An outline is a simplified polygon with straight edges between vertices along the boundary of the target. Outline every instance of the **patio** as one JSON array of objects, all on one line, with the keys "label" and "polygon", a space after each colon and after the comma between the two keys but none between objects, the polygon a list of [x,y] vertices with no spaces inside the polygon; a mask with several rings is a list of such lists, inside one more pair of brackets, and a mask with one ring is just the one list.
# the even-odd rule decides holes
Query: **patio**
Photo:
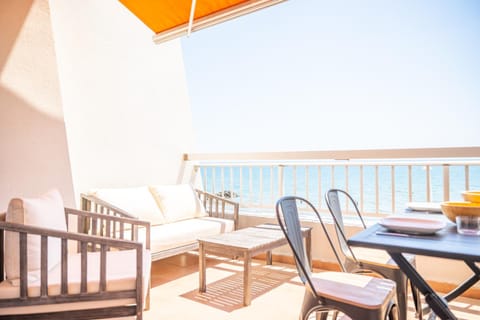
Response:
[{"label": "patio", "polygon": [[[382,74],[405,74],[423,64],[423,56],[431,60],[428,51],[420,53],[421,59],[399,60],[391,70],[379,63],[378,68],[364,69],[366,61],[353,59],[344,69],[333,68],[332,73],[322,72],[332,87],[313,95],[323,99],[299,102],[295,98],[295,105],[312,103],[329,111],[344,108],[331,101],[349,103],[344,97],[351,96],[359,110],[363,108],[365,116],[357,123],[372,130],[371,140],[360,136],[358,146],[367,150],[338,150],[336,139],[317,139],[322,134],[298,133],[301,137],[322,141],[322,145],[305,148],[312,151],[283,153],[276,141],[289,142],[264,128],[264,124],[244,130],[251,121],[260,119],[270,105],[282,110],[271,98],[275,96],[289,104],[289,99],[277,94],[283,89],[257,76],[260,81],[269,103],[258,109],[252,101],[256,100],[245,94],[224,94],[227,98],[245,96],[251,99],[240,108],[220,101],[220,111],[243,110],[235,115],[235,121],[219,121],[212,127],[212,113],[207,107],[214,101],[209,101],[201,109],[208,121],[199,118],[187,87],[188,75],[206,75],[184,63],[183,55],[196,40],[182,43],[179,39],[157,46],[153,45],[147,28],[120,1],[112,0],[102,2],[37,0],[2,1],[0,9],[2,31],[0,57],[0,144],[4,150],[0,172],[0,213],[5,211],[11,197],[37,195],[52,187],[59,188],[67,207],[79,208],[79,194],[93,188],[132,186],[150,184],[174,184],[191,180],[190,172],[201,171],[205,190],[214,192],[237,191],[242,208],[240,228],[274,221],[270,210],[278,196],[302,191],[322,208],[322,199],[325,189],[334,186],[355,191],[360,202],[371,215],[372,220],[404,208],[406,201],[446,202],[460,196],[459,190],[479,188],[480,148],[476,139],[477,92],[474,87],[476,70],[475,50],[466,50],[451,33],[454,42],[448,42],[442,29],[433,27],[449,47],[469,54],[450,55],[473,71],[462,76],[442,67],[451,66],[439,58],[439,66],[427,64],[424,72],[418,75],[420,86],[409,76],[400,82],[384,81]],[[153,262],[152,269],[151,309],[143,314],[145,319],[297,319],[304,289],[297,278],[294,265],[277,262],[270,268],[257,259],[254,272],[252,305],[242,307],[241,262],[222,259],[208,259],[207,294],[198,295],[198,254],[191,253]],[[448,289],[461,280],[463,271],[454,263],[446,263],[420,256],[419,267],[438,288]],[[386,144],[378,142],[378,132],[389,132],[391,122],[405,123],[412,127],[421,127],[427,136],[434,132],[433,147],[457,145],[452,133],[457,132],[463,147],[430,148],[407,142],[419,140],[420,130],[403,130]],[[463,297],[450,304],[460,319],[480,319],[480,301]],[[372,75],[385,85],[383,92],[376,81],[359,92],[356,82],[330,81],[342,70],[348,71],[347,75]],[[452,105],[455,117],[465,114],[462,125],[455,123],[449,132],[435,130],[435,123],[451,124],[449,121],[430,121],[429,109],[452,119]],[[314,260],[320,268],[335,268],[333,256],[316,241]],[[194,141],[214,141],[224,145],[217,154]],[[415,95],[424,80],[444,79],[431,85],[424,95]],[[214,128],[214,132],[206,137],[194,130],[192,118],[204,128]],[[243,152],[239,143],[254,141],[244,133],[252,133],[257,143]],[[409,111],[423,110],[429,118],[415,117],[413,124]],[[370,126],[365,123],[384,113],[376,111],[385,111],[385,119]],[[435,55],[451,51],[432,46]],[[217,49],[212,58],[230,56]],[[395,56],[377,49],[380,58]],[[320,30],[319,19],[302,19],[317,23],[313,29]],[[456,83],[461,90],[445,95]],[[346,230],[352,234],[360,229],[355,224]],[[239,89],[223,77],[216,77],[233,88]],[[400,148],[406,145],[409,149],[374,150],[376,148]],[[403,47],[412,48],[414,58],[417,46],[413,43]],[[368,159],[368,164],[349,161],[355,159]],[[382,95],[364,95],[370,91],[382,91]],[[366,52],[370,53],[371,42],[358,41],[366,44]],[[480,299],[480,287],[476,286],[474,296]],[[461,21],[477,21],[464,14]],[[312,129],[302,118],[302,129]],[[412,182],[415,175],[422,177],[418,184]],[[216,94],[220,91],[215,84],[209,84]],[[407,164],[394,159],[414,159]],[[244,79],[228,68],[228,74]],[[447,162],[435,158],[458,158]],[[281,255],[289,256],[289,250],[284,248]],[[396,88],[404,88],[401,95],[396,94]],[[363,132],[350,127],[349,133]],[[327,65],[318,62],[319,71]],[[473,128],[468,135],[462,128]],[[305,150],[296,143],[294,150]],[[441,27],[449,20],[441,18]],[[354,5],[349,8],[358,16]],[[322,28],[331,34],[333,28]],[[377,55],[369,54],[375,63]],[[318,118],[310,116],[317,126]],[[319,14],[324,10],[308,10]],[[348,36],[343,42],[351,45]],[[252,162],[236,164],[237,160]],[[321,124],[327,129],[328,120]],[[300,77],[289,77],[296,82]]]},{"label": "patio", "polygon": [[[252,286],[252,304],[247,307],[242,307],[242,262],[210,256],[207,262],[207,294],[198,294],[198,256],[196,252],[191,252],[187,254],[180,255],[154,262],[152,266],[151,310],[144,312],[144,319],[181,319],[196,318],[213,320],[228,319],[297,319],[299,308],[302,302],[304,290],[296,275],[296,271],[293,265],[274,262],[273,266],[266,266],[262,260],[254,260],[254,278]],[[463,297],[450,304],[453,310],[459,319],[480,319],[480,301]],[[409,318],[414,319],[413,304],[409,304]]]}]

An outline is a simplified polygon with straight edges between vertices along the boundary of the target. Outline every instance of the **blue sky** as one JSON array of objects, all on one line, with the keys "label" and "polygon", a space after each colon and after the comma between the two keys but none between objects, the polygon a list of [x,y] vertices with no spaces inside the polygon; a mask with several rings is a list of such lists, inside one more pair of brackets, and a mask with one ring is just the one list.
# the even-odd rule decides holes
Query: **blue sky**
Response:
[{"label": "blue sky", "polygon": [[185,67],[196,135],[196,152],[235,152],[391,148],[459,146],[480,146],[480,0],[406,0],[398,1],[370,0],[358,1],[290,0],[283,3],[195,33],[182,39]]}]

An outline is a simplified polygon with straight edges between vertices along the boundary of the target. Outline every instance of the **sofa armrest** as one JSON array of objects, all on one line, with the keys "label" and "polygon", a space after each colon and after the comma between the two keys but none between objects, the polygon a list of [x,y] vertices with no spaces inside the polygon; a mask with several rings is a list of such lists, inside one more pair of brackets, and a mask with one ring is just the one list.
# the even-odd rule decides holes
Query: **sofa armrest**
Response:
[{"label": "sofa armrest", "polygon": [[138,219],[138,217],[129,212],[117,207],[106,201],[96,196],[92,195],[85,194],[81,194],[81,210],[85,211],[122,217],[136,219]]},{"label": "sofa armrest", "polygon": [[[150,239],[151,227],[149,221],[140,220],[136,218],[130,218],[93,212],[78,210],[70,208],[65,208],[65,214],[68,228],[73,223],[72,216],[77,218],[76,221],[76,228],[77,232],[97,236],[114,239],[127,240],[144,243],[146,249],[150,250]],[[145,228],[145,239],[139,239],[138,232],[139,228]],[[130,239],[124,239],[127,230],[133,230],[133,232],[129,232]]]},{"label": "sofa armrest", "polygon": [[235,231],[238,227],[239,209],[239,203],[207,192],[202,190],[196,189],[196,193],[200,200],[204,204],[205,209],[209,216],[214,217],[225,218],[234,220],[234,227]]}]

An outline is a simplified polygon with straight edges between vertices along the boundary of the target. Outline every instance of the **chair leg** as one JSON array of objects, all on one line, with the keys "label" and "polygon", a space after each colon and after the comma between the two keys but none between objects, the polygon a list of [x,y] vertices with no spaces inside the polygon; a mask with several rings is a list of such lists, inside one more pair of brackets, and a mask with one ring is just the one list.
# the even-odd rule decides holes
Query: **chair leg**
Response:
[{"label": "chair leg", "polygon": [[389,311],[386,316],[387,316],[389,320],[398,320],[399,311],[397,306],[396,304],[392,304],[389,310]]},{"label": "chair leg", "polygon": [[409,281],[413,299],[414,304],[416,312],[416,317],[420,320],[424,319],[423,318],[423,312],[421,302],[421,295],[419,290]]},{"label": "chair leg", "polygon": [[322,312],[318,311],[320,312],[316,312],[316,320],[327,320],[328,314],[328,312]]},{"label": "chair leg", "polygon": [[304,298],[303,301],[302,305],[299,319],[302,320],[308,320],[309,317],[311,313],[315,310],[318,305],[318,301],[316,297],[308,290],[305,290]]},{"label": "chair leg", "polygon": [[404,274],[402,273],[397,273],[398,278],[396,279],[399,279],[395,281],[397,285],[396,292],[397,296],[397,300],[398,316],[399,320],[407,320],[408,300],[408,280]]}]

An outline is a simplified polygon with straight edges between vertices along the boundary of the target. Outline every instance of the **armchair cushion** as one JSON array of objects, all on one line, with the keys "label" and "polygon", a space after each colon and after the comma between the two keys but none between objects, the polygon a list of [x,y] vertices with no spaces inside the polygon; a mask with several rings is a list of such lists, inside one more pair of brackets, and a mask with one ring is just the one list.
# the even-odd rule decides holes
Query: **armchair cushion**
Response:
[{"label": "armchair cushion", "polygon": [[[106,263],[107,267],[106,273],[107,279],[107,291],[113,291],[130,290],[135,288],[136,274],[136,254],[135,250],[108,251]],[[81,281],[81,257],[80,253],[72,253],[68,255],[68,294],[79,294]],[[89,252],[87,259],[87,292],[94,293],[99,291],[100,275],[100,252]],[[61,265],[58,264],[48,272],[48,295],[60,295],[61,291]],[[9,281],[0,282],[0,299],[20,297],[20,287],[14,285]],[[29,276],[28,283],[28,297],[36,297],[40,296],[40,280]],[[143,259],[143,274],[150,275],[151,257],[149,250],[144,250]],[[148,287],[148,281],[149,277],[144,277],[144,296]]]},{"label": "armchair cushion", "polygon": [[[58,190],[52,190],[38,198],[16,198],[11,200],[6,215],[6,221],[50,229],[63,231],[67,231],[63,202],[60,194]],[[5,237],[5,269],[7,279],[14,281],[20,277],[20,255],[18,234],[6,232]],[[33,273],[40,270],[41,240],[39,236],[28,235],[27,250],[28,271]],[[49,270],[56,266],[61,260],[61,244],[60,239],[48,239],[48,268]]]},{"label": "armchair cushion", "polygon": [[187,184],[181,184],[177,185],[165,185],[151,186],[149,187],[150,191],[161,210],[165,218],[166,222],[174,222],[187,219],[203,217],[207,215],[205,209],[200,201],[191,185]]},{"label": "armchair cushion", "polygon": [[[111,251],[107,252],[107,286],[106,290],[110,292],[113,291],[132,290],[136,284],[136,254],[135,250],[123,250],[121,251]],[[11,315],[27,313],[52,312],[68,310],[73,310],[101,308],[135,303],[135,299],[128,298],[94,302],[62,303],[55,304],[14,307],[6,307],[0,308],[0,315]],[[94,293],[99,291],[100,275],[100,256],[99,252],[89,252],[87,260],[87,292]],[[68,255],[68,294],[76,294],[80,293],[81,278],[80,266],[81,262],[81,255],[78,253]],[[53,296],[61,294],[61,265],[58,265],[48,272],[48,294]],[[0,299],[20,298],[20,287],[14,285],[9,281],[4,281],[0,283]],[[143,266],[143,275],[147,275],[143,279],[143,296],[145,301],[149,285],[149,277],[151,265],[151,255],[149,251],[144,250],[142,268]],[[40,280],[34,280],[29,277],[28,284],[28,297],[40,297]]]}]

